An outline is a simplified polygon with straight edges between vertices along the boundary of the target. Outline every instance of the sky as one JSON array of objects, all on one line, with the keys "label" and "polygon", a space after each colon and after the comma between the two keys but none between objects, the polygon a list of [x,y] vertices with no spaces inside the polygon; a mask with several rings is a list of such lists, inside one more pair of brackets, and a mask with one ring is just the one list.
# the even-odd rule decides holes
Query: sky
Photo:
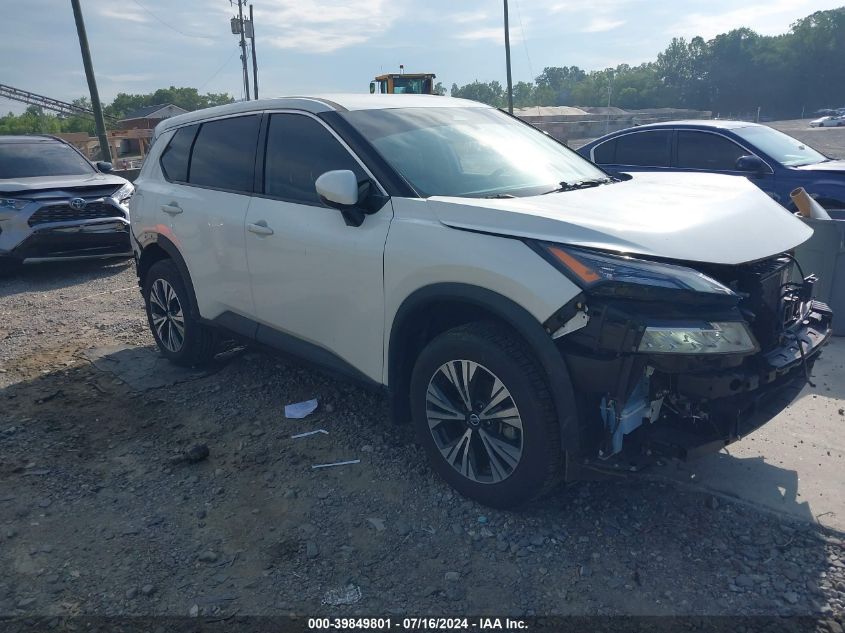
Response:
[{"label": "sky", "polygon": [[[397,72],[401,63],[408,72],[435,72],[444,85],[496,80],[505,83],[505,71],[502,0],[254,0],[260,97],[333,92],[367,92],[370,79],[382,72]],[[764,35],[783,33],[797,18],[842,5],[844,0],[677,0],[673,2],[648,0],[509,0],[513,81],[530,81],[547,66],[576,65],[589,70],[653,60],[675,36],[708,38],[745,25]],[[238,38],[231,34],[229,20],[236,11],[227,0],[81,0],[101,99],[108,104],[118,92],[141,93],[172,85],[194,87],[203,92],[228,92],[238,99],[243,97]],[[0,28],[0,83],[67,101],[88,94],[71,6],[67,0],[28,0],[9,3]],[[0,98],[0,112],[24,110],[25,106]]]}]

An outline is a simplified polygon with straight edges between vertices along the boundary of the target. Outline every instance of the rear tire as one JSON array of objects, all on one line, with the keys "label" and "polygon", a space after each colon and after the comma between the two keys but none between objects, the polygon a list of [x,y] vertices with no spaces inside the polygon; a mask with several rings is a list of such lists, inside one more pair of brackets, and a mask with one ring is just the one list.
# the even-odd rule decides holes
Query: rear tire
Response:
[{"label": "rear tire", "polygon": [[436,472],[461,494],[491,507],[508,508],[522,504],[551,490],[562,478],[563,464],[559,426],[545,374],[526,343],[508,328],[492,322],[476,322],[449,330],[429,343],[417,359],[411,378],[410,397],[414,426]]},{"label": "rear tire", "polygon": [[164,259],[153,264],[145,276],[142,292],[151,331],[163,356],[175,364],[183,366],[192,366],[204,364],[214,358],[216,338],[213,330],[192,316],[191,300],[180,272],[172,260]]}]

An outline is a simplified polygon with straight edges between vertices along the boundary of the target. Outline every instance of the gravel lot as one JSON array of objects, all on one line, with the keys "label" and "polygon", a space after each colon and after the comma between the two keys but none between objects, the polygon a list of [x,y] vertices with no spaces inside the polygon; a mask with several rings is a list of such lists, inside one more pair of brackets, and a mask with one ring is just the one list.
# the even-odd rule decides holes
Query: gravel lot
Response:
[{"label": "gravel lot", "polygon": [[[572,485],[519,512],[493,511],[459,497],[431,473],[407,426],[392,426],[382,397],[257,350],[234,348],[207,372],[153,373],[163,386],[153,387],[117,377],[132,361],[156,358],[130,262],[29,266],[0,283],[0,616],[65,615],[195,615],[226,618],[232,615],[457,615],[627,614],[631,615],[800,614],[824,617],[822,629],[837,633],[845,610],[845,556],[843,534],[709,495],[688,486],[638,475]],[[302,421],[284,419],[283,405],[314,397],[321,402],[316,413]],[[208,445],[210,456],[193,464],[177,458],[197,443]],[[360,464],[315,471],[311,465],[360,458]],[[320,428],[330,432],[300,439],[290,435]]]}]

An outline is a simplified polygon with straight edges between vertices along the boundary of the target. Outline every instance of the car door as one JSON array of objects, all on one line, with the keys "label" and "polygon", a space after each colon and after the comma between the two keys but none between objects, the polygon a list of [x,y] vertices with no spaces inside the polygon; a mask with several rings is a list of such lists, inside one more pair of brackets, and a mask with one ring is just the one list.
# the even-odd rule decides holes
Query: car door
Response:
[{"label": "car door", "polygon": [[681,171],[701,171],[746,177],[770,196],[775,196],[775,180],[771,169],[766,165],[762,171],[753,173],[738,170],[735,165],[741,156],[756,156],[753,151],[722,135],[714,132],[695,130],[677,130],[675,168]]},{"label": "car door", "polygon": [[[158,208],[163,220],[169,223],[172,236],[185,261],[194,289],[201,315],[212,320],[228,312],[251,318],[254,307],[247,268],[244,235],[244,223],[253,187],[255,158],[261,115],[254,114],[212,120],[177,130],[161,157],[161,167],[168,184],[158,195]],[[183,166],[181,157],[185,152],[190,148],[187,165]]]},{"label": "car door", "polygon": [[263,157],[260,162],[260,193],[251,201],[247,215],[246,251],[258,322],[258,340],[345,372],[381,382],[384,318],[383,269],[384,247],[393,212],[389,200],[379,211],[367,216],[359,227],[348,226],[340,212],[323,204],[316,193],[315,180],[326,171],[345,169],[353,171],[360,181],[368,178],[380,190],[373,177],[334,132],[323,121],[308,113],[280,112],[267,116]]},{"label": "car door", "polygon": [[629,132],[610,139],[593,148],[593,162],[612,172],[664,171],[671,168],[671,156],[672,130],[668,129],[655,129]]}]

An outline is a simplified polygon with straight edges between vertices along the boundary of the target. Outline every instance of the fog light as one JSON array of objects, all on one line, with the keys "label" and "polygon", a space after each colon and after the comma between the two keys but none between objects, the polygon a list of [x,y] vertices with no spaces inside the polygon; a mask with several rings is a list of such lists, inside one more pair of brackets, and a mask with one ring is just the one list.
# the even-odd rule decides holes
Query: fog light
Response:
[{"label": "fog light", "polygon": [[759,348],[745,324],[740,322],[723,322],[721,323],[710,323],[703,327],[647,327],[639,344],[639,351],[651,353],[701,354],[737,354],[754,352]]}]

